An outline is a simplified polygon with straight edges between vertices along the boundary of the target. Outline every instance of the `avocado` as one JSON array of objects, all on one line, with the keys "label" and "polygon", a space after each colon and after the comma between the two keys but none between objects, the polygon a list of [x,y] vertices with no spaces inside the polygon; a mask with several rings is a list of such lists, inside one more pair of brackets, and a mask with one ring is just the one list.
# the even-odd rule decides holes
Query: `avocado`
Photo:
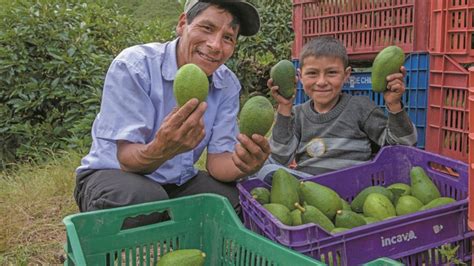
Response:
[{"label": "avocado", "polygon": [[289,99],[294,95],[296,86],[295,87],[296,73],[295,68],[292,63],[288,60],[281,60],[275,65],[271,68],[270,73],[270,77],[275,85],[279,87],[278,91],[284,98]]},{"label": "avocado", "polygon": [[283,205],[287,207],[290,211],[295,209],[295,203],[299,203],[299,196],[297,188],[295,185],[294,177],[282,168],[280,168],[274,172],[272,182],[272,187],[270,193],[270,203],[278,203]]},{"label": "avocado", "polygon": [[292,220],[292,225],[295,226],[301,225],[303,224],[302,217],[302,211],[299,209],[297,208],[292,211],[291,211],[290,215]]},{"label": "avocado", "polygon": [[330,219],[321,211],[317,208],[313,206],[306,204],[302,210],[302,219],[304,224],[309,223],[313,223],[318,225],[324,229],[329,232],[334,229],[334,225]]},{"label": "avocado", "polygon": [[441,195],[437,187],[427,175],[423,168],[418,166],[416,166],[411,168],[410,172],[411,188],[411,195],[419,199],[423,204],[427,204],[433,200],[440,197]]},{"label": "avocado", "polygon": [[378,193],[370,193],[367,197],[363,205],[363,212],[365,216],[372,217],[382,220],[392,216],[396,216],[395,208],[390,200],[385,195]]},{"label": "avocado", "polygon": [[263,207],[269,211],[272,215],[282,223],[286,225],[292,225],[292,221],[290,213],[290,210],[285,206],[281,204],[275,203],[267,203],[269,204],[264,204]]},{"label": "avocado", "polygon": [[415,197],[414,197],[410,195],[404,195],[406,196],[401,196],[396,204],[396,212],[398,216],[417,212],[423,205],[423,203]]},{"label": "avocado", "polygon": [[341,200],[339,196],[335,191],[330,188],[316,183],[311,181],[305,181],[300,183],[300,188],[304,201],[308,204],[317,208],[327,216],[331,220],[335,217],[337,210],[342,209],[342,204]]},{"label": "avocado", "polygon": [[341,197],[342,210],[345,210],[352,211],[351,207],[347,201],[342,198]]},{"label": "avocado", "polygon": [[421,211],[434,208],[456,202],[456,200],[452,198],[448,197],[441,197],[433,200],[428,203],[420,208],[419,211]]},{"label": "avocado", "polygon": [[400,183],[395,183],[390,185],[386,188],[388,189],[392,192],[394,196],[393,203],[396,204],[398,200],[401,196],[410,195],[411,195],[411,188],[408,184]]},{"label": "avocado", "polygon": [[267,188],[261,187],[254,187],[250,192],[253,198],[263,205],[264,204],[270,203],[270,192]]},{"label": "avocado", "polygon": [[175,250],[167,253],[158,260],[157,266],[173,266],[177,265],[184,266],[200,266],[204,265],[206,254],[198,249],[183,249],[179,250]]},{"label": "avocado", "polygon": [[382,92],[386,90],[387,86],[387,81],[386,79],[388,75],[393,74],[399,72],[401,67],[404,63],[405,57],[404,51],[400,47],[396,46],[388,46],[379,52],[376,56],[373,62],[372,69],[371,77],[372,85],[372,90],[375,92]]},{"label": "avocado", "polygon": [[207,97],[209,89],[209,81],[204,71],[195,64],[189,63],[191,64],[186,64],[179,68],[176,74],[175,79],[173,85],[173,92],[178,106],[182,106],[192,98],[196,98],[200,101],[205,101]]},{"label": "avocado", "polygon": [[349,228],[347,228],[335,227],[334,229],[329,232],[332,234],[334,234],[342,232],[349,230]]},{"label": "avocado", "polygon": [[344,210],[338,210],[336,214],[335,221],[335,225],[336,227],[349,228],[349,229],[360,226],[365,225],[366,225],[366,222],[362,215],[359,214],[352,211]]},{"label": "avocado", "polygon": [[380,220],[374,217],[369,217],[363,216],[363,217],[366,222],[366,224],[369,224],[379,222]]},{"label": "avocado", "polygon": [[357,194],[357,195],[351,203],[351,207],[353,211],[361,213],[362,211],[363,213],[363,205],[368,195],[372,193],[379,193],[385,195],[392,202],[394,197],[392,192],[386,188],[381,186],[371,186],[365,188]]},{"label": "avocado", "polygon": [[266,98],[262,96],[254,96],[245,102],[244,106],[243,106],[239,115],[239,124],[240,132],[250,137],[254,134],[265,136],[270,129],[273,124],[274,118],[274,110],[272,105],[270,101]]}]

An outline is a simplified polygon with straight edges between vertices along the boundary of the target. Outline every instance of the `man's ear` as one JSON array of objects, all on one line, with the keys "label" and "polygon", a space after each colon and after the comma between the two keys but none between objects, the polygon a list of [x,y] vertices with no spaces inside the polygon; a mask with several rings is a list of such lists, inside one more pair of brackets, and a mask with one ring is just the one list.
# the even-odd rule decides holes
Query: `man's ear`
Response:
[{"label": "man's ear", "polygon": [[184,12],[180,15],[176,28],[176,32],[178,36],[181,36],[183,32],[184,28],[186,25],[187,24],[186,19],[186,14]]}]

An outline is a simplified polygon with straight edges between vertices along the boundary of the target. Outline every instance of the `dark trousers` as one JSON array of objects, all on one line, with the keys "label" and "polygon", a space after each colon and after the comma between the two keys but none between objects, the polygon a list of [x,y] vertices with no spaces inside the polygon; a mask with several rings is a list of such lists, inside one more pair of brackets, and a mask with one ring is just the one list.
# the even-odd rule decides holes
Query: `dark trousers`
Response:
[{"label": "dark trousers", "polygon": [[[117,169],[111,169],[107,170],[93,170],[82,173],[76,176],[76,187],[74,193],[77,204],[81,212],[125,206],[142,203],[176,198],[179,197],[204,193],[212,193],[221,195],[227,198],[240,216],[240,207],[238,193],[235,182],[225,183],[217,180],[204,171],[199,171],[197,175],[180,186],[172,184],[161,185],[154,181],[144,176],[137,174],[125,172]],[[139,217],[123,225],[127,228],[152,223],[164,218],[156,214],[149,217]]]}]

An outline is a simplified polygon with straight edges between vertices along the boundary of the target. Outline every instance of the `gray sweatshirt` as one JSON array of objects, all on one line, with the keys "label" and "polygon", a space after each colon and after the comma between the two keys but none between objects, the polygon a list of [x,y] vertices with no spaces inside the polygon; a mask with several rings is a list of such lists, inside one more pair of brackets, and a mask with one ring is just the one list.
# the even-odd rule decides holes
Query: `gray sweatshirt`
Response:
[{"label": "gray sweatshirt", "polygon": [[271,159],[285,166],[295,158],[297,165],[297,170],[315,175],[348,167],[368,161],[372,155],[371,145],[374,143],[379,146],[399,144],[404,145],[415,145],[417,140],[416,129],[405,110],[399,112],[395,114],[388,112],[388,119],[381,108],[375,105],[368,97],[347,95],[343,93],[336,106],[329,113],[319,114],[312,107],[312,100],[293,107],[292,116],[288,117],[278,114],[272,132],[270,143],[272,151]]}]

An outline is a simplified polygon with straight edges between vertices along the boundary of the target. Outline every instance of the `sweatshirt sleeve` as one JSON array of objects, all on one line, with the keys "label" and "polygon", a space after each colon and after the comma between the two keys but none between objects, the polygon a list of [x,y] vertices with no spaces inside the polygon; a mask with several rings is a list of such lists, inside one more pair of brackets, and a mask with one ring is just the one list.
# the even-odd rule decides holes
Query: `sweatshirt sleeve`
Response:
[{"label": "sweatshirt sleeve", "polygon": [[365,121],[364,126],[364,131],[368,133],[369,138],[376,142],[379,146],[394,145],[398,144],[401,145],[414,146],[417,141],[417,133],[416,128],[410,119],[407,113],[404,109],[402,111],[395,113],[388,112],[388,120],[385,116],[382,109],[378,108],[373,109]]},{"label": "sweatshirt sleeve", "polygon": [[295,133],[295,121],[294,114],[291,115],[291,117],[284,116],[280,114],[277,114],[276,121],[274,126],[272,130],[272,134],[270,140],[271,154],[271,158],[275,161],[283,165],[287,165],[294,159],[294,155],[296,150],[298,146],[298,139]]}]

